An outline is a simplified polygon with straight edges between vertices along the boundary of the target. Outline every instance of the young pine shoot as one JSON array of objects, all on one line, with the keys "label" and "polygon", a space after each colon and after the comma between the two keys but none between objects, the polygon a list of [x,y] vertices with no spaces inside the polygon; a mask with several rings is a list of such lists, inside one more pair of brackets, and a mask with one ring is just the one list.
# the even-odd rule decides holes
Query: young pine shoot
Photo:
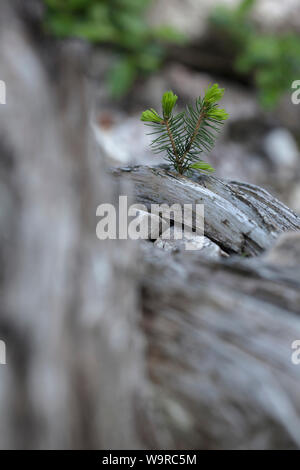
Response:
[{"label": "young pine shoot", "polygon": [[217,134],[222,126],[228,115],[224,109],[219,108],[218,102],[223,96],[225,90],[220,88],[216,83],[206,89],[203,99],[200,95],[196,100],[195,106],[187,106],[186,111],[176,114],[173,113],[178,97],[171,91],[164,93],[162,99],[162,117],[155,110],[151,108],[143,112],[140,119],[154,130],[149,134],[155,136],[151,144],[154,153],[158,153],[165,152],[167,160],[172,164],[174,168],[179,174],[183,174],[192,169],[196,169],[207,173],[215,171],[209,164],[200,159],[200,155],[204,152],[209,152],[213,148]]}]

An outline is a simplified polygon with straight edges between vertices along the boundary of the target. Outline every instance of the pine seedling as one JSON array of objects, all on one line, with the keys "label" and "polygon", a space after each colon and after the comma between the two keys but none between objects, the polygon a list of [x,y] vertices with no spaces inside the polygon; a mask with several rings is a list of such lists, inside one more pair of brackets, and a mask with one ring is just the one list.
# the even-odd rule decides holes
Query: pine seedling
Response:
[{"label": "pine seedling", "polygon": [[203,97],[199,96],[196,101],[194,106],[187,106],[186,111],[176,114],[173,112],[178,98],[171,90],[163,94],[162,101],[162,116],[159,115],[155,109],[151,108],[143,112],[140,119],[153,129],[150,135],[154,135],[154,139],[150,145],[154,153],[158,153],[165,152],[167,160],[171,163],[173,167],[179,174],[183,174],[193,169],[208,173],[215,171],[209,164],[203,161],[200,157],[203,152],[209,152],[213,148],[217,134],[228,116],[225,110],[219,107],[218,102],[223,96],[224,92],[216,83],[206,89]]}]

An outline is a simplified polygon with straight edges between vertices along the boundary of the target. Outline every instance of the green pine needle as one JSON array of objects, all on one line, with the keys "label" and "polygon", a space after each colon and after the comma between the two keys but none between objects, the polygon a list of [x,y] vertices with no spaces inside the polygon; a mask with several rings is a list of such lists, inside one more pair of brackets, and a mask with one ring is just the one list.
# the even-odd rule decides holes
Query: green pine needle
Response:
[{"label": "green pine needle", "polygon": [[225,90],[220,88],[219,88],[218,84],[214,84],[214,85],[205,90],[205,99],[206,103],[211,103],[211,104],[215,103],[221,99],[223,97],[224,93]]},{"label": "green pine needle", "polygon": [[140,119],[153,129],[150,135],[155,136],[151,144],[154,153],[158,153],[165,152],[167,160],[172,164],[174,168],[179,174],[183,174],[192,168],[206,173],[215,171],[210,165],[199,158],[201,153],[211,151],[215,143],[216,135],[228,117],[228,115],[224,109],[221,109],[217,103],[224,95],[224,89],[219,88],[218,84],[214,84],[206,89],[203,99],[200,95],[196,101],[194,106],[187,106],[186,111],[176,114],[172,114],[178,98],[172,91],[167,91],[162,98],[162,117],[152,108],[143,112]]}]

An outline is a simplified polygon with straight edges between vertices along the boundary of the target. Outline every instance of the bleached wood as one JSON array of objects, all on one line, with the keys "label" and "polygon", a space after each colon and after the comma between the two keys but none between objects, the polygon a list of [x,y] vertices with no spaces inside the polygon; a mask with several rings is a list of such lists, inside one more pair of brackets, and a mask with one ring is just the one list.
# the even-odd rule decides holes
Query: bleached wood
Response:
[{"label": "bleached wood", "polygon": [[204,204],[205,214],[205,235],[218,244],[226,251],[250,255],[257,254],[269,247],[279,234],[286,230],[300,230],[300,218],[283,204],[263,189],[250,184],[222,180],[212,176],[200,177],[197,182],[189,178],[180,176],[168,170],[156,167],[137,166],[111,170],[116,179],[129,180],[133,183],[135,202],[145,204],[150,209],[150,204]]}]

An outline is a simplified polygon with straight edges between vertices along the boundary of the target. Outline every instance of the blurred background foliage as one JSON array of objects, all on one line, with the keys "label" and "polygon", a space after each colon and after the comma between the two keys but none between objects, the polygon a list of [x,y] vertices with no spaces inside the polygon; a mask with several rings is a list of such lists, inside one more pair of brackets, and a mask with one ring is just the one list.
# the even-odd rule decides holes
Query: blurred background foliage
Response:
[{"label": "blurred background foliage", "polygon": [[165,46],[169,43],[181,43],[185,40],[184,35],[167,25],[156,27],[150,27],[146,20],[146,12],[152,0],[44,0],[47,7],[46,20],[45,24],[48,31],[59,37],[75,37],[84,39],[97,44],[101,43],[113,46],[116,56],[115,63],[110,72],[108,81],[111,94],[115,97],[121,97],[129,90],[138,76],[150,73],[157,70],[162,63],[165,53]]},{"label": "blurred background foliage", "polygon": [[260,102],[264,108],[273,108],[278,102],[281,97],[290,87],[294,79],[300,76],[300,39],[298,35],[291,33],[273,34],[259,31],[251,16],[256,0],[244,0],[235,8],[230,8],[223,5],[216,8],[210,19],[213,26],[224,36],[223,39],[234,53],[235,58],[234,63],[235,70],[239,73],[252,76],[259,93]]}]

